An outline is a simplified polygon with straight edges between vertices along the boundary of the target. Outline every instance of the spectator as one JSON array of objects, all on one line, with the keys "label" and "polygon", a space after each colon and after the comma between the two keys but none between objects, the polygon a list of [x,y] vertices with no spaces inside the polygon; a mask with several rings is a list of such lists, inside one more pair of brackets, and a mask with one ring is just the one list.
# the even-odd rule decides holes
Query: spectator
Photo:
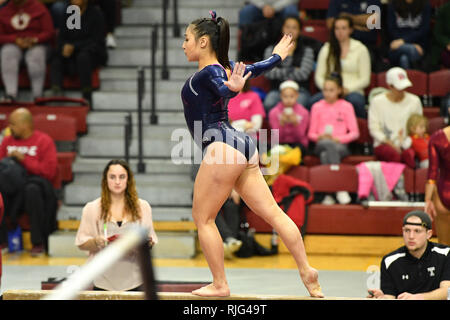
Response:
[{"label": "spectator", "polygon": [[[149,245],[152,246],[157,243],[158,239],[153,227],[152,218],[152,211],[148,202],[138,198],[133,174],[127,163],[122,160],[111,160],[104,169],[101,184],[101,197],[86,204],[83,209],[80,225],[76,237],[75,244],[82,250],[89,251],[89,261],[108,244],[134,226],[139,225],[148,228]],[[143,291],[142,286],[143,282],[137,253],[133,251],[118,261],[101,275],[94,280],[94,290]]]},{"label": "spectator", "polygon": [[28,72],[30,78],[33,98],[41,97],[43,92],[44,84],[46,73],[46,57],[47,47],[54,35],[53,23],[50,14],[44,5],[36,0],[10,0],[2,10],[0,17],[0,34],[2,79],[5,86],[5,101],[12,101],[17,100],[20,63],[23,57],[27,66]]},{"label": "spectator", "polygon": [[[350,103],[342,99],[344,89],[342,79],[339,74],[333,73],[325,78],[323,89],[324,98],[312,106],[309,131],[308,132],[308,139],[316,143],[314,153],[320,157],[321,164],[339,164],[342,158],[350,154],[347,144],[355,140],[359,137],[359,130],[356,118],[355,113]],[[351,199],[347,191],[340,191],[336,193],[337,200],[342,204],[350,203]],[[334,200],[331,195],[326,195],[323,202],[325,204],[333,204]]]},{"label": "spectator", "polygon": [[399,66],[405,69],[418,69],[418,63],[424,56],[429,45],[428,40],[430,27],[431,7],[428,0],[392,0],[388,6],[387,26],[390,50],[388,54],[391,65]]},{"label": "spectator", "polygon": [[68,0],[38,0],[42,3],[45,4],[51,15],[54,24],[54,28],[57,29],[61,29],[61,28],[65,23],[65,21],[66,9],[69,2]]},{"label": "spectator", "polygon": [[425,211],[433,218],[435,218],[437,236],[440,243],[450,246],[450,162],[450,144],[450,126],[437,131],[430,137],[429,148],[430,165],[429,166],[427,183],[425,187]]},{"label": "spectator", "polygon": [[250,81],[247,80],[243,88],[239,94],[233,98],[230,99],[228,105],[228,116],[232,126],[237,130],[248,133],[256,137],[256,132],[261,128],[263,120],[266,116],[261,100],[260,96],[255,92],[250,89]]},{"label": "spectator", "polygon": [[[351,37],[363,43],[369,50],[371,61],[371,65],[374,72],[379,72],[381,67],[379,66],[381,59],[381,54],[377,45],[378,29],[371,26],[376,26],[378,21],[379,28],[381,30],[381,10],[382,6],[380,0],[368,0],[364,1],[356,0],[330,0],[328,9],[326,22],[328,29],[332,29],[334,20],[339,17],[346,16],[352,20],[354,28]],[[379,14],[371,10],[367,9],[372,6],[376,6],[380,10]],[[370,25],[371,29],[368,28]]]},{"label": "spectator", "polygon": [[447,2],[437,9],[435,22],[433,30],[432,55],[432,66],[437,69],[442,65],[446,68],[450,68],[450,6],[450,2]]},{"label": "spectator", "polygon": [[298,103],[298,94],[299,86],[295,81],[287,80],[280,84],[281,100],[269,113],[269,122],[272,130],[279,130],[279,140],[280,144],[288,144],[292,147],[300,147],[303,155],[306,154],[309,142],[308,140],[307,131],[309,123],[309,114],[308,110]]},{"label": "spectator", "polygon": [[100,7],[104,14],[106,21],[106,44],[108,48],[113,49],[117,47],[116,40],[114,34],[115,28],[117,24],[117,12],[120,5],[119,0],[92,0]]},{"label": "spectator", "polygon": [[[295,44],[290,51],[288,56],[278,66],[267,72],[264,76],[271,81],[271,90],[267,95],[264,101],[264,106],[267,113],[280,101],[280,93],[278,90],[280,83],[286,80],[293,80],[297,82],[299,87],[298,103],[306,107],[310,98],[310,94],[307,89],[309,85],[309,79],[314,67],[315,60],[313,47],[309,46],[305,38],[301,36],[301,20],[297,17],[287,17],[284,21],[282,28],[282,34],[291,34]],[[273,50],[273,46],[269,46],[265,51],[265,58],[269,58]]]},{"label": "spectator", "polygon": [[224,246],[224,255],[225,259],[232,259],[234,253],[240,249],[242,245],[242,241],[238,239],[238,235],[240,228],[240,224],[241,220],[240,216],[241,200],[239,194],[233,189],[229,197],[225,202],[216,218],[215,222],[217,226],[219,232],[222,238]]},{"label": "spectator", "polygon": [[411,211],[403,218],[403,240],[405,245],[383,257],[381,264],[380,285],[380,289],[369,289],[369,297],[380,299],[425,300],[447,300],[447,291],[450,285],[450,248],[446,246],[428,241],[432,236],[432,222],[428,215],[422,211]]},{"label": "spectator", "polygon": [[299,16],[298,5],[298,1],[292,0],[252,0],[247,2],[244,6],[239,13],[239,28],[249,24],[265,19],[271,19],[277,17],[281,17],[282,20],[289,16]]},{"label": "spectator", "polygon": [[32,256],[41,255],[46,249],[48,235],[56,229],[56,196],[53,188],[52,183],[56,177],[57,169],[57,164],[56,147],[51,137],[44,133],[34,129],[32,117],[31,113],[26,108],[18,108],[10,114],[9,121],[9,127],[11,131],[11,135],[4,138],[0,146],[0,159],[7,157],[12,157],[25,168],[28,176],[23,190],[5,200],[6,206],[6,215],[12,219],[13,223],[17,221],[17,216],[24,211],[29,215],[32,247],[31,252]]},{"label": "spectator", "polygon": [[[330,41],[324,44],[319,53],[315,74],[315,82],[318,88],[322,90],[326,76],[333,72],[337,72],[342,76],[343,82],[343,95],[344,99],[351,103],[355,111],[356,116],[360,118],[367,118],[367,114],[365,106],[366,102],[365,100],[364,89],[370,84],[371,68],[370,56],[367,48],[361,42],[350,37],[353,29],[353,21],[348,17],[339,17],[334,19],[332,29],[330,33]],[[312,96],[309,103],[311,106],[316,102],[324,98],[321,92]]]},{"label": "spectator", "polygon": [[69,29],[65,25],[60,31],[58,38],[56,50],[52,58],[51,67],[51,80],[53,95],[61,95],[62,90],[63,74],[66,73],[70,74],[79,73],[82,96],[92,104],[92,72],[98,67],[105,64],[107,59],[107,54],[104,37],[105,24],[103,16],[100,10],[95,6],[89,4],[89,0],[71,0],[71,5],[78,5],[81,10],[81,29]]},{"label": "spectator", "polygon": [[405,70],[398,67],[390,68],[386,73],[386,82],[389,88],[386,92],[381,93],[375,96],[370,102],[368,120],[368,126],[370,134],[373,138],[374,142],[374,153],[378,161],[397,162],[401,162],[406,163],[410,168],[415,168],[414,153],[411,149],[402,150],[401,144],[403,134],[407,133],[406,124],[409,117],[412,113],[423,114],[422,105],[419,97],[415,95],[405,91],[405,89],[412,86]]},{"label": "spectator", "polygon": [[415,156],[419,161],[419,168],[428,168],[429,164],[428,147],[430,138],[427,132],[428,123],[428,119],[424,116],[419,114],[412,114],[408,119],[406,127],[407,129],[407,135],[406,139],[402,142],[402,148],[405,149],[412,148],[414,152]]}]

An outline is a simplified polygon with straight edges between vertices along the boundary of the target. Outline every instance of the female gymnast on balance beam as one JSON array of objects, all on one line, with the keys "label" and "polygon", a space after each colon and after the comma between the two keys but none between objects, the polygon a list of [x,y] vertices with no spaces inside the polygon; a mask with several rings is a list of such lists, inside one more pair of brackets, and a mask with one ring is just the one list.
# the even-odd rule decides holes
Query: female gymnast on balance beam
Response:
[{"label": "female gymnast on balance beam", "polygon": [[[233,188],[238,192],[250,209],[270,224],[278,233],[295,260],[303,283],[312,297],[324,297],[318,279],[318,271],[309,265],[302,238],[297,226],[280,208],[275,201],[259,167],[259,158],[256,146],[249,136],[232,128],[228,122],[227,101],[239,93],[247,79],[251,76],[255,77],[272,68],[285,59],[292,45],[292,35],[285,35],[275,47],[271,58],[246,66],[242,62],[236,63],[228,60],[229,38],[229,23],[211,10],[211,18],[198,19],[189,24],[185,32],[185,38],[182,46],[188,61],[198,62],[198,70],[186,81],[181,93],[187,125],[193,138],[202,147],[203,157],[194,185],[193,206],[192,210],[193,218],[198,230],[199,241],[213,277],[212,283],[191,293],[201,296],[229,296],[230,292],[225,273],[223,244],[214,219]],[[201,124],[201,130],[193,130]]]}]

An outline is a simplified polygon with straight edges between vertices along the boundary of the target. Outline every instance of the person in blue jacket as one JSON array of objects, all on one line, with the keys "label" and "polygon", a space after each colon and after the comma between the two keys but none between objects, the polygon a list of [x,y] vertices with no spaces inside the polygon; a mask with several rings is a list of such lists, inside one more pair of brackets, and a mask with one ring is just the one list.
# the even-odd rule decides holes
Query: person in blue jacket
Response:
[{"label": "person in blue jacket", "polygon": [[215,217],[234,187],[249,208],[273,226],[293,256],[297,264],[301,278],[310,295],[314,297],[324,297],[318,281],[318,271],[309,265],[301,235],[296,225],[279,207],[273,197],[259,167],[259,157],[255,143],[244,133],[237,131],[229,125],[227,107],[228,99],[235,96],[242,88],[246,80],[251,76],[257,76],[280,63],[287,55],[292,45],[292,35],[285,35],[274,48],[272,56],[265,60],[246,66],[242,62],[236,63],[228,60],[229,37],[229,23],[211,10],[211,18],[197,19],[189,24],[184,35],[183,49],[188,61],[198,62],[198,70],[185,82],[181,93],[187,125],[195,142],[203,150],[203,158],[194,185],[193,206],[192,210],[193,218],[198,230],[199,241],[213,277],[212,283],[191,293],[201,296],[229,296],[230,292],[224,269],[224,253],[222,241],[215,223]]},{"label": "person in blue jacket", "polygon": [[430,28],[431,6],[428,0],[392,0],[388,6],[388,13],[387,22],[389,42],[389,49],[388,56],[390,63],[394,66],[399,66],[404,69],[413,69],[417,68],[417,64],[424,56],[429,45],[428,41]]}]

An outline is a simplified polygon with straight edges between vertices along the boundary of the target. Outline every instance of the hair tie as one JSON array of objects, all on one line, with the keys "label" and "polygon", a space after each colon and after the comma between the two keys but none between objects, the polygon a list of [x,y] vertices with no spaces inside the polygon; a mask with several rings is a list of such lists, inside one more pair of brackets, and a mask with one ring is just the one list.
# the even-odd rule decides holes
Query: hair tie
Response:
[{"label": "hair tie", "polygon": [[209,12],[211,16],[212,21],[217,22],[216,18],[217,16],[216,11],[210,10]]}]

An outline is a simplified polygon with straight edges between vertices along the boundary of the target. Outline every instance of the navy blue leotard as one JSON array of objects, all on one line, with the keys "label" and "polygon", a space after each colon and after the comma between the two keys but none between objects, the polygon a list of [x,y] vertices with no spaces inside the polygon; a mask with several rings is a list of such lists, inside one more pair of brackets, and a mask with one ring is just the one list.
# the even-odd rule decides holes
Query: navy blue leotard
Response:
[{"label": "navy blue leotard", "polygon": [[[209,144],[216,141],[220,141],[226,143],[244,154],[247,161],[252,157],[256,150],[256,145],[248,135],[242,132],[236,130],[229,124],[227,107],[229,99],[237,95],[237,93],[230,90],[224,83],[228,78],[226,71],[220,64],[206,66],[201,70],[195,73],[187,80],[182,89],[181,94],[186,122],[192,137],[197,145],[204,151]],[[246,66],[244,75],[251,71],[251,77],[255,77],[272,68],[281,62],[281,57],[275,54],[265,60]],[[232,70],[234,67],[234,62],[230,60]]]}]

